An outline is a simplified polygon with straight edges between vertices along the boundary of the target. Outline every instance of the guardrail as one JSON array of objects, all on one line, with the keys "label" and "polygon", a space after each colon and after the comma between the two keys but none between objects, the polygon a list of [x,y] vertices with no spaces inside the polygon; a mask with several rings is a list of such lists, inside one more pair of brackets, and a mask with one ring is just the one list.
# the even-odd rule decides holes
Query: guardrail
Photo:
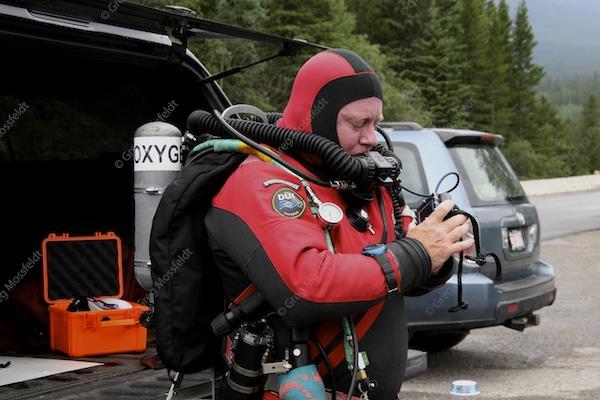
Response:
[{"label": "guardrail", "polygon": [[596,190],[600,190],[600,174],[595,174],[593,175],[589,175],[549,179],[531,180],[527,180],[521,181],[523,188],[528,196],[534,196],[563,193]]}]

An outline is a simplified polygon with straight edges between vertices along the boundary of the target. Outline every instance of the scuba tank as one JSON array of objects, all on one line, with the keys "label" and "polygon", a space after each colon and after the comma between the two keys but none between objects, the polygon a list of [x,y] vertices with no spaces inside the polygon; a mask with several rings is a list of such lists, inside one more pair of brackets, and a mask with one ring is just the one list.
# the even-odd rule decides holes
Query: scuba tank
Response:
[{"label": "scuba tank", "polygon": [[135,131],[132,157],[134,162],[135,233],[135,244],[134,271],[137,282],[147,291],[151,290],[153,285],[150,266],[149,244],[153,218],[165,188],[173,181],[181,169],[180,153],[182,138],[182,134],[178,128],[165,122],[157,121],[144,124]]}]

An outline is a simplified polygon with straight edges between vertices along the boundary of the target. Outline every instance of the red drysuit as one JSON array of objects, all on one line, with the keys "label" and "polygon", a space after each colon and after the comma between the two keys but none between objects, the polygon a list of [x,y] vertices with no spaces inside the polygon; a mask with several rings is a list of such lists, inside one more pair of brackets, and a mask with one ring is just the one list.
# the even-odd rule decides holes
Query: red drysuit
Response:
[{"label": "red drysuit", "polygon": [[[407,351],[407,335],[403,296],[400,292],[388,294],[384,273],[376,260],[360,253],[366,245],[382,242],[382,233],[386,230],[385,242],[394,241],[394,224],[391,196],[382,188],[383,211],[375,200],[363,207],[369,217],[373,231],[360,232],[352,226],[346,216],[330,231],[335,253],[329,251],[323,228],[311,213],[309,199],[299,179],[278,167],[250,156],[228,179],[213,201],[205,221],[211,249],[219,269],[228,301],[233,299],[252,282],[278,314],[276,325],[276,356],[281,357],[289,342],[289,326],[310,326],[327,352],[330,363],[334,366],[338,391],[347,391],[351,376],[345,361],[341,329],[341,317],[353,316],[359,338],[360,350],[367,352],[370,363],[367,369],[369,377],[377,381],[378,387],[369,396],[373,400],[395,398],[403,380]],[[352,101],[373,96],[382,98],[381,89],[376,76],[361,58],[348,51],[334,50],[321,53],[307,62],[297,75],[288,105],[278,126],[322,134],[337,142],[336,117],[340,108]],[[348,205],[337,190],[310,184],[320,201],[336,203],[344,212]],[[409,260],[398,260],[388,251],[387,256],[394,270],[398,286],[408,289],[400,271],[412,268]],[[313,344],[313,357],[326,384],[330,382],[322,357]],[[280,151],[281,156],[299,169],[314,176],[314,168],[308,169],[295,158]]]}]

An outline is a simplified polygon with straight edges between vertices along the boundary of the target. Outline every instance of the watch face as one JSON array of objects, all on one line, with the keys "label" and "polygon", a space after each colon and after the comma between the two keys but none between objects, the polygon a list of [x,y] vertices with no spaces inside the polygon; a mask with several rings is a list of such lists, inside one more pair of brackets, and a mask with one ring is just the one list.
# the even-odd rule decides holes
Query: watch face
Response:
[{"label": "watch face", "polygon": [[324,221],[329,224],[336,224],[340,222],[343,218],[343,212],[340,207],[333,203],[329,202],[325,202],[320,205],[318,209],[318,214],[320,218]]},{"label": "watch face", "polygon": [[382,244],[369,244],[363,248],[362,253],[366,255],[371,255],[371,256],[384,254],[386,250],[386,245]]}]

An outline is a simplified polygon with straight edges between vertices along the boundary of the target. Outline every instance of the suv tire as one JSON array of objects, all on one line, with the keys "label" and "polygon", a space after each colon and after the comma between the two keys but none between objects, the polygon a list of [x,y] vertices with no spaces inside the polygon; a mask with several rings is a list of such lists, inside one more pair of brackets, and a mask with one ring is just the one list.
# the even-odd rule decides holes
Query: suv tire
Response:
[{"label": "suv tire", "polygon": [[469,330],[465,330],[458,329],[456,330],[430,331],[418,331],[413,334],[409,341],[409,348],[427,352],[440,352],[449,349],[463,341],[469,333]]}]

